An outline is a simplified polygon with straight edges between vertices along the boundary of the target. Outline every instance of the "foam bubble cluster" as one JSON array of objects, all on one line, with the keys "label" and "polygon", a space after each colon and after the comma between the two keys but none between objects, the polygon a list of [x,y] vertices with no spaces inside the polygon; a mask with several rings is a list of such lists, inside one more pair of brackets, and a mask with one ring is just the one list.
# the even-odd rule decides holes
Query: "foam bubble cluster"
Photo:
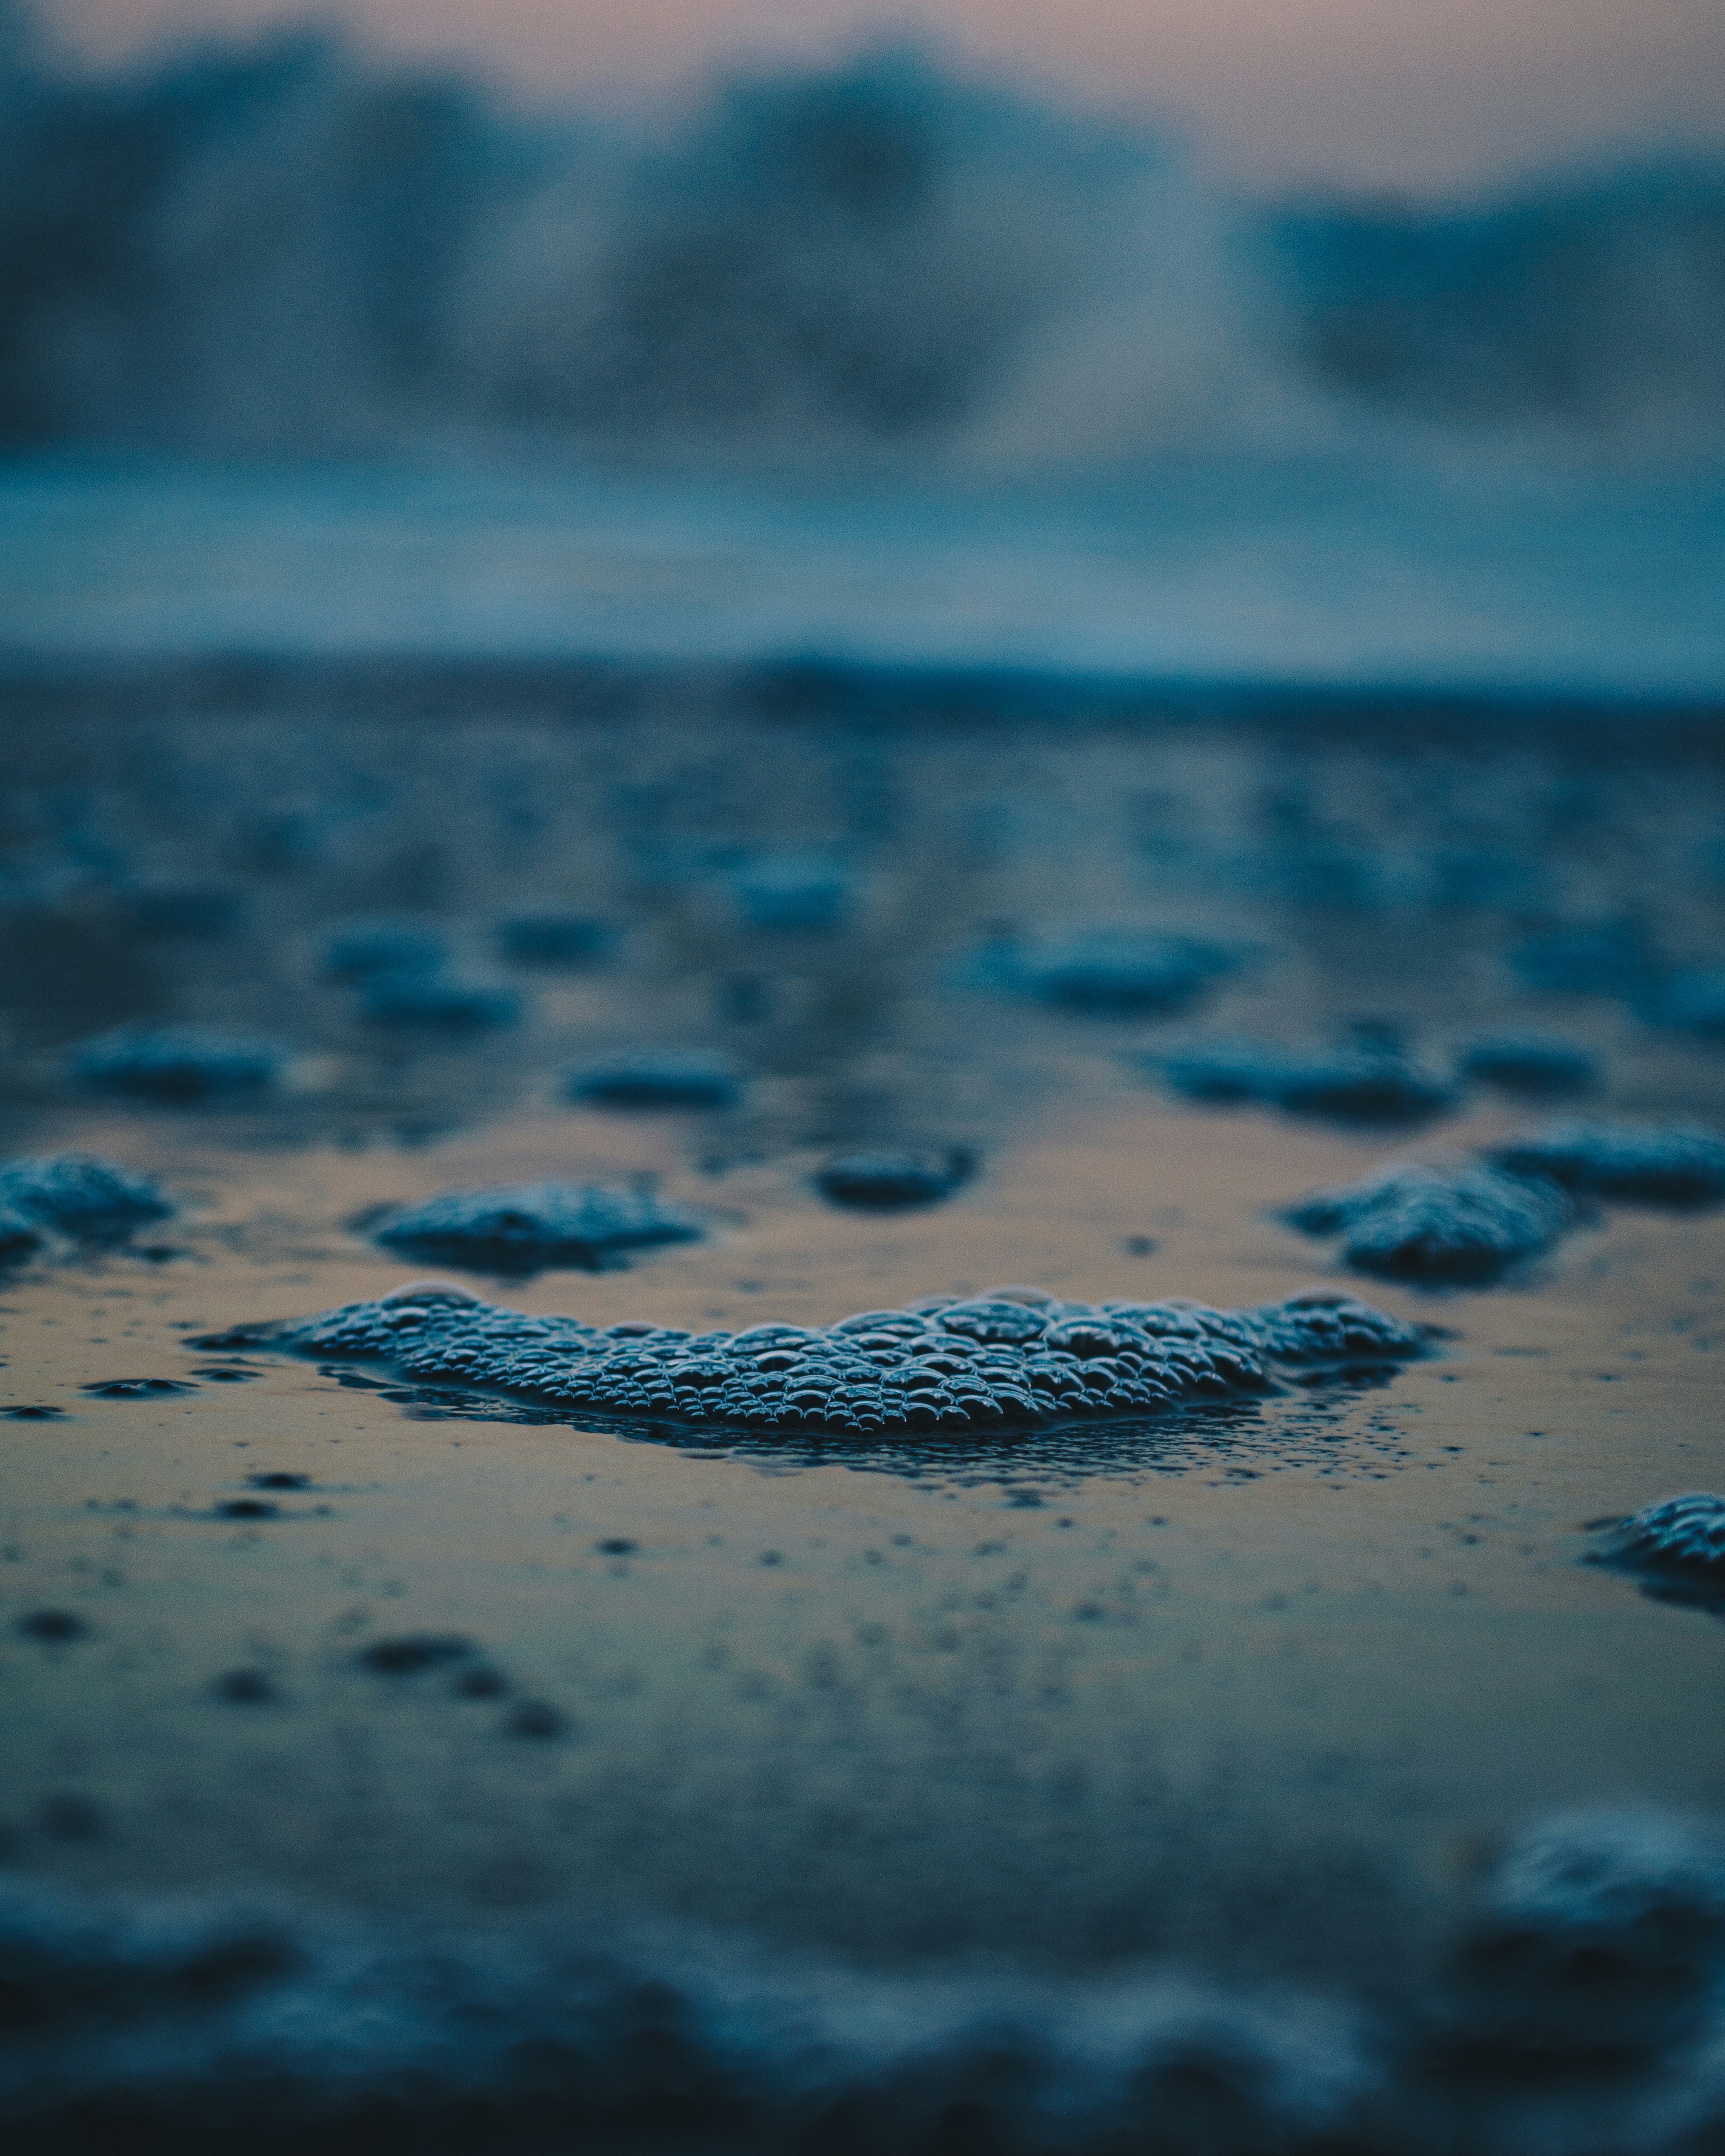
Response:
[{"label": "foam bubble cluster", "polygon": [[1725,1498],[1713,1493],[1692,1492],[1662,1500],[1635,1513],[1613,1528],[1605,1561],[1656,1576],[1665,1585],[1705,1600],[1725,1600]]},{"label": "foam bubble cluster", "polygon": [[1476,1036],[1461,1050],[1458,1065],[1466,1076],[1509,1092],[1545,1096],[1586,1092],[1597,1089],[1601,1077],[1599,1058],[1587,1046],[1567,1036],[1532,1029],[1506,1029]]},{"label": "foam bubble cluster", "polygon": [[334,931],[324,942],[321,968],[325,978],[349,985],[367,983],[379,976],[408,971],[435,973],[443,968],[449,955],[449,937],[437,924],[414,920],[382,917],[352,921]]},{"label": "foam bubble cluster", "polygon": [[967,2147],[1014,2156],[1105,2156],[1131,2146],[1194,2153],[1305,2149],[1339,2133],[1374,2082],[1360,2015],[1302,1992],[1255,1994],[1194,1975],[1140,1969],[1074,1979],[1014,1970],[864,1971],[814,1953],[793,1957],[721,1933],[578,1911],[553,1922],[442,1928],[229,1901],[91,1899],[15,1877],[0,1884],[0,1961],[9,2010],[0,2030],[0,2122],[33,2149],[90,2145],[90,2121],[123,2120],[129,2138],[193,2153],[253,2144],[292,2151],[408,2146],[454,2151],[576,2148],[853,2151],[864,2156]]},{"label": "foam bubble cluster", "polygon": [[721,1053],[692,1050],[642,1048],[588,1065],[571,1073],[566,1085],[570,1097],[623,1108],[711,1108],[733,1106],[742,1092],[743,1075],[733,1061]]},{"label": "foam bubble cluster", "polygon": [[480,1033],[512,1026],[520,1019],[524,1008],[521,998],[512,990],[437,973],[405,969],[378,973],[365,983],[360,999],[361,1014],[368,1021],[380,1026],[426,1029],[459,1034]]},{"label": "foam bubble cluster", "polygon": [[1596,1198],[1684,1208],[1725,1199],[1725,1136],[1694,1123],[1651,1125],[1574,1120],[1515,1137],[1486,1150],[1482,1161],[1392,1163],[1355,1183],[1310,1193],[1281,1211],[1281,1219],[1313,1236],[1342,1235],[1345,1262],[1361,1272],[1440,1284],[1485,1285],[1547,1250],[1589,1214],[1585,1201]]},{"label": "foam bubble cluster", "polygon": [[1582,995],[1620,995],[1631,999],[1661,978],[1666,963],[1639,925],[1630,921],[1609,919],[1560,924],[1526,939],[1507,954],[1509,964],[1527,986],[1541,993]]},{"label": "foam bubble cluster", "polygon": [[[407,2146],[495,2152],[554,2147],[660,2149],[716,2150],[885,2152],[987,2150],[993,2156],[1241,2156],[1460,2148],[1686,2156],[1718,2145],[1717,1984],[1725,1954],[1725,1857],[1707,1824],[1645,1804],[1575,1811],[1534,1821],[1513,1837],[1485,1882],[1440,1993],[1363,2010],[1290,1985],[1247,1987],[1173,1965],[1064,1974],[1004,1966],[868,1969],[692,1926],[568,1907],[546,1917],[441,1924],[239,1899],[96,1897],[14,1874],[0,1882],[0,1958],[8,2011],[0,2022],[0,2124],[32,2151],[131,2142],[197,2155],[251,2144],[289,2151]],[[1527,2067],[1538,2072],[1538,2134],[1530,2139]]]},{"label": "foam bubble cluster", "polygon": [[618,932],[610,922],[583,914],[540,908],[511,915],[496,924],[493,937],[499,954],[511,964],[551,970],[581,968],[597,963],[609,954]]},{"label": "foam bubble cluster", "polygon": [[616,1253],[631,1248],[697,1239],[704,1233],[698,1220],[663,1204],[649,1188],[569,1185],[548,1182],[496,1189],[444,1192],[389,1215],[373,1230],[375,1240],[388,1248],[488,1270],[520,1272],[560,1264],[597,1268]]},{"label": "foam bubble cluster", "polygon": [[855,1314],[824,1328],[765,1323],[734,1334],[625,1322],[599,1330],[570,1317],[536,1317],[484,1301],[448,1283],[420,1281],[384,1297],[295,1321],[239,1328],[192,1343],[203,1349],[271,1343],[321,1358],[379,1363],[404,1378],[492,1389],[578,1418],[657,1419],[749,1430],[817,1429],[839,1434],[1003,1431],[1086,1419],[1141,1417],[1185,1405],[1247,1400],[1271,1389],[1275,1366],[1401,1362],[1425,1352],[1425,1331],[1347,1297],[1321,1292],[1258,1308],[1224,1312],[1190,1301],[1073,1303],[1020,1289]]},{"label": "foam bubble cluster", "polygon": [[275,1083],[287,1059],[285,1050],[269,1042],[224,1034],[196,1025],[153,1027],[123,1026],[84,1044],[72,1057],[71,1075],[80,1085],[105,1092],[178,1101],[262,1092]]},{"label": "foam bubble cluster", "polygon": [[1004,962],[1007,978],[1019,990],[1044,1001],[1078,1009],[1123,1013],[1173,1010],[1193,1004],[1215,980],[1238,968],[1241,954],[1221,944],[1183,936],[1169,936],[1124,928],[1097,927],[1056,937],[1010,955]]},{"label": "foam bubble cluster", "polygon": [[1487,1882],[1483,1909],[1461,1955],[1462,2015],[1476,2040],[1494,2051],[1551,2056],[1579,2054],[1595,2060],[1657,2050],[1681,2037],[1705,2005],[1725,1949],[1725,1851],[1715,1835],[1676,1814],[1649,1805],[1622,1805],[1563,1813],[1534,1824],[1508,1845]]},{"label": "foam bubble cluster", "polygon": [[1682,969],[1662,983],[1656,993],[1642,1000],[1639,1014],[1650,1022],[1692,1034],[1714,1042],[1725,1038],[1725,970],[1712,968]]},{"label": "foam bubble cluster", "polygon": [[1455,1106],[1456,1089],[1440,1074],[1415,1064],[1397,1042],[1358,1037],[1330,1049],[1289,1047],[1245,1038],[1221,1037],[1190,1042],[1168,1055],[1142,1059],[1183,1097],[1209,1103],[1255,1103],[1344,1122],[1373,1123],[1416,1122]]},{"label": "foam bubble cluster", "polygon": [[152,1182],[97,1157],[69,1152],[51,1157],[13,1160],[0,1170],[0,1205],[8,1212],[77,1239],[95,1239],[125,1234],[145,1222],[171,1217],[176,1208]]},{"label": "foam bubble cluster", "polygon": [[736,875],[733,888],[739,914],[749,927],[775,932],[833,930],[841,926],[853,898],[852,880],[839,865],[812,858],[786,856],[760,860]]},{"label": "foam bubble cluster", "polygon": [[1543,1176],[1582,1194],[1635,1202],[1682,1205],[1710,1203],[1725,1196],[1725,1137],[1702,1125],[1686,1123],[1652,1125],[1576,1119],[1511,1140],[1491,1152],[1496,1164],[1519,1176]]},{"label": "foam bubble cluster", "polygon": [[1482,1285],[1552,1245],[1571,1224],[1574,1207],[1566,1194],[1548,1181],[1523,1180],[1488,1167],[1465,1164],[1441,1168],[1408,1163],[1392,1166],[1353,1184],[1312,1193],[1286,1210],[1283,1217],[1302,1232],[1314,1235],[1342,1235],[1343,1258],[1353,1267],[1380,1276]]},{"label": "foam bubble cluster", "polygon": [[968,1178],[973,1164],[968,1152],[956,1149],[942,1155],[865,1151],[834,1157],[814,1177],[816,1186],[831,1202],[863,1210],[901,1210],[935,1204],[950,1195]]}]

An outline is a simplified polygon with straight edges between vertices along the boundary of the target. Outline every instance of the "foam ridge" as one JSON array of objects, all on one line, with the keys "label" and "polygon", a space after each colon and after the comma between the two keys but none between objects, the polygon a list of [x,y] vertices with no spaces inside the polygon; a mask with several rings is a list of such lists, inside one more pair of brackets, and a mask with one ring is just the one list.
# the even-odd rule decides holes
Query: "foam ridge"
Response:
[{"label": "foam ridge", "polygon": [[1334,1291],[1317,1291],[1254,1309],[1223,1312],[1192,1301],[1077,1303],[1014,1287],[968,1299],[931,1297],[903,1308],[861,1312],[822,1328],[762,1323],[739,1332],[701,1332],[632,1321],[600,1330],[572,1317],[538,1317],[483,1301],[452,1284],[413,1282],[382,1298],[299,1319],[240,1326],[191,1343],[203,1350],[268,1344],[324,1358],[382,1363],[404,1378],[494,1389],[573,1416],[667,1417],[685,1424],[762,1430],[817,1428],[843,1435],[1034,1429],[1077,1419],[1144,1416],[1185,1405],[1248,1400],[1272,1389],[1276,1368],[1401,1362],[1426,1352],[1427,1332]]}]

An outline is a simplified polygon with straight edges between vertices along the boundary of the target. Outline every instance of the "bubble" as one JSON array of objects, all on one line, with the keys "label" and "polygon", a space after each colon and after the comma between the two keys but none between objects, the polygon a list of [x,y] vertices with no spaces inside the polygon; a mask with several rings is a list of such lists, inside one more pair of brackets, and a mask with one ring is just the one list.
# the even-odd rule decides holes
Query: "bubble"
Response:
[{"label": "bubble", "polygon": [[405,1304],[418,1307],[438,1306],[480,1306],[482,1298],[457,1284],[435,1279],[425,1279],[406,1283],[378,1299],[381,1308]]},{"label": "bubble", "polygon": [[1048,1322],[1045,1315],[1014,1301],[978,1301],[950,1305],[940,1312],[936,1323],[939,1331],[978,1340],[1018,1345],[1040,1337]]}]

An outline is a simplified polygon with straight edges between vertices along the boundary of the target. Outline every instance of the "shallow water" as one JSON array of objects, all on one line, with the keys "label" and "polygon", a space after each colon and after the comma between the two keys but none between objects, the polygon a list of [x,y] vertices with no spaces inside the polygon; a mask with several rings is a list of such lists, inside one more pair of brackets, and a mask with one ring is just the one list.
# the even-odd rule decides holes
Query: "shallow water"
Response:
[{"label": "shallow water", "polygon": [[402,454],[395,462],[214,464],[84,450],[12,463],[0,479],[0,649],[89,657],[217,653],[680,660],[701,665],[812,656],[872,664],[1047,667],[1116,677],[1495,693],[1716,699],[1725,686],[1725,642],[1716,599],[1725,563],[1718,455],[1641,450],[1599,460],[1567,444],[1506,444],[1460,460],[1453,440],[1414,437],[1374,445],[1201,446],[1080,466],[926,461],[644,472],[538,446],[514,461]]},{"label": "shallow water", "polygon": [[[607,1998],[704,1969],[916,2018],[915,1984],[978,2015],[990,1983],[1053,1984],[1027,2017],[1101,2026],[1091,1984],[1155,1978],[1235,2003],[1283,1987],[1267,2025],[1329,2015],[1312,2056],[1354,2093],[1270,2098],[1249,2131],[1224,2105],[1169,2145],[1532,2146],[1522,2083],[1442,2082],[1410,2032],[1434,2011],[1492,1849],[1532,1815],[1602,1800],[1725,1810],[1717,1620],[1589,1562],[1594,1522],[1714,1486],[1725,1220],[1611,1205],[1505,1286],[1435,1294],[1327,1273],[1331,1255],[1272,1216],[1387,1158],[1474,1149],[1543,1118],[1486,1088],[1412,1132],[1179,1103],[1135,1059],[1204,1031],[1321,1038],[1346,1019],[1394,1018],[1440,1069],[1469,1035],[1512,1022],[1558,1026],[1603,1057],[1600,1112],[1725,1119],[1717,1046],[1644,1023],[1621,995],[1533,996],[1504,955],[1552,923],[1632,918],[1674,966],[1717,950],[1725,788],[1699,719],[1312,705],[1194,711],[1147,693],[1050,718],[1060,692],[973,678],[656,674],[648,670],[168,669],[64,671],[11,690],[5,1152],[96,1152],[157,1177],[182,1209],[106,1252],[51,1250],[9,1276],[0,1650],[9,1699],[5,1875],[88,1897],[110,1927],[136,1897],[264,1897],[302,1942],[355,1924],[464,2025],[511,1968],[557,1937],[603,1938],[627,1964]],[[366,1234],[377,1208],[457,1188],[642,1175],[706,1220],[706,1240],[639,1254],[625,1270],[470,1280],[525,1310],[705,1328],[822,1322],[926,1296],[1024,1281],[1075,1301],[1192,1296],[1227,1307],[1346,1284],[1444,1331],[1433,1354],[1396,1373],[1305,1386],[1124,1438],[1104,1426],[1012,1441],[587,1432],[507,1404],[266,1349],[202,1351],[191,1338],[387,1292],[405,1266]],[[186,1020],[268,1036],[295,1052],[278,1092],[184,1109],[81,1096],[64,1074],[69,1045],[122,1020]],[[319,954],[359,916],[429,916],[464,978],[508,983],[529,999],[513,1032],[453,1038],[377,1029]],[[1072,1011],[1018,992],[1010,954],[1089,922],[1127,921],[1228,945],[1236,970],[1176,1013]],[[1665,2056],[1621,2097],[1620,2138],[1561,2071],[1540,2087],[1539,2146],[1686,2148],[1716,2116],[1705,2066]],[[739,1105],[627,1114],[566,1098],[568,1068],[641,1041],[722,1050],[748,1074]],[[973,1148],[978,1173],[948,1200],[897,1215],[842,1209],[811,1178],[833,1152],[864,1146]],[[1114,2146],[1058,2105],[1032,2132],[991,2082],[851,2145]],[[551,900],[611,923],[614,954],[568,972],[509,966],[490,930]],[[835,923],[762,927],[738,889],[762,860],[826,860],[847,894]],[[218,886],[239,892],[232,923],[198,940],[141,932],[139,891]],[[469,2037],[427,2035],[434,2089],[468,2076],[495,2100],[498,2135],[540,2131]],[[77,2053],[76,2084],[136,2116],[149,2074]],[[159,2033],[151,2071],[172,2092],[230,2038]],[[459,1635],[473,1651],[388,1675],[366,1650],[413,1635]],[[735,2128],[716,2098],[675,2131],[691,2146]],[[1341,2064],[1363,2015],[1378,2094]],[[73,1939],[91,1904],[61,1900],[34,1923]],[[80,1636],[33,1637],[16,1620],[64,1611]],[[104,1396],[112,1380],[171,1379],[187,1389]]]}]

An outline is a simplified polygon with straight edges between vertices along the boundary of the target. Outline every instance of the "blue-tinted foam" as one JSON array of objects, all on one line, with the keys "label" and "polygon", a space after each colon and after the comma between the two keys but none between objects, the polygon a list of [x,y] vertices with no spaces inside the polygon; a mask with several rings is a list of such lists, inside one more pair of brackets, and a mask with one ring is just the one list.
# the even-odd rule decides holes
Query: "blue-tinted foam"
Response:
[{"label": "blue-tinted foam", "polygon": [[1037,1428],[1077,1419],[1142,1417],[1184,1404],[1249,1399],[1269,1389],[1275,1364],[1409,1358],[1425,1352],[1425,1332],[1348,1298],[1324,1296],[1228,1313],[1194,1303],[1086,1305],[1000,1296],[861,1314],[821,1328],[762,1324],[734,1334],[627,1323],[601,1331],[570,1317],[536,1317],[488,1303],[445,1283],[422,1281],[382,1299],[279,1324],[242,1327],[193,1343],[203,1348],[273,1342],[310,1355],[382,1363],[406,1378],[497,1389],[581,1420],[613,1419],[866,1435],[883,1432],[960,1432]]}]

